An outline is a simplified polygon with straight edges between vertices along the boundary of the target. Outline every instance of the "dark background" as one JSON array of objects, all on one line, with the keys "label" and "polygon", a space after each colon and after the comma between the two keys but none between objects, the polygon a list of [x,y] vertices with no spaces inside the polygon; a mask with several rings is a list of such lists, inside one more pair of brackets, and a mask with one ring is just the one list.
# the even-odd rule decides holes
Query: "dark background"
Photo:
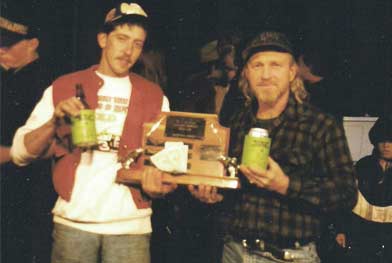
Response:
[{"label": "dark background", "polygon": [[[293,0],[148,0],[139,2],[151,18],[153,33],[148,37],[153,46],[164,50],[167,58],[169,84],[166,92],[174,109],[182,98],[183,92],[182,80],[198,67],[198,49],[204,44],[216,38],[217,32],[235,27],[241,29],[245,36],[266,29],[275,29],[287,33],[293,41],[299,52],[306,46],[312,46],[319,49],[325,56],[334,77],[339,79],[336,98],[328,98],[331,102],[337,99],[347,105],[343,109],[345,115],[361,116],[366,113],[376,117],[385,111],[385,102],[391,98],[392,78],[391,62],[392,58],[392,1],[388,0],[369,1],[364,0],[316,1]],[[60,74],[80,69],[98,62],[100,53],[96,40],[96,33],[109,9],[121,1],[107,0],[34,0],[30,1],[14,0],[12,4],[19,5],[18,10],[36,21],[41,28],[42,38],[41,53],[47,57],[54,70]]]}]

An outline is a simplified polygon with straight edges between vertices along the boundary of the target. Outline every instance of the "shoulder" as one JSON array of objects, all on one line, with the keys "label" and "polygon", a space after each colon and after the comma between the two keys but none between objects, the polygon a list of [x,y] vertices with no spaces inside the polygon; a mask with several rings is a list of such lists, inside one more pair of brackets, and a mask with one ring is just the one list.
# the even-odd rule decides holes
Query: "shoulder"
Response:
[{"label": "shoulder", "polygon": [[298,105],[299,118],[307,121],[314,124],[327,127],[338,125],[338,122],[336,118],[331,114],[325,112],[313,105],[308,102],[304,102],[304,103]]},{"label": "shoulder", "polygon": [[297,105],[297,119],[295,119],[296,125],[299,125],[300,129],[309,134],[317,140],[321,142],[327,140],[332,137],[339,138],[344,138],[345,134],[343,126],[341,122],[340,122],[332,115],[324,112],[318,108],[307,102],[302,103]]},{"label": "shoulder", "polygon": [[377,160],[373,155],[369,155],[367,156],[366,156],[357,161],[356,165],[355,163],[356,168],[360,170],[361,169],[368,167],[376,163],[377,161]]},{"label": "shoulder", "polygon": [[[57,86],[58,84],[69,83],[71,80],[71,82],[76,81],[82,77],[86,76],[91,73],[93,73],[92,67],[89,68],[65,74],[59,77],[53,82],[53,86]],[[71,86],[73,85],[69,85],[67,86]]]}]

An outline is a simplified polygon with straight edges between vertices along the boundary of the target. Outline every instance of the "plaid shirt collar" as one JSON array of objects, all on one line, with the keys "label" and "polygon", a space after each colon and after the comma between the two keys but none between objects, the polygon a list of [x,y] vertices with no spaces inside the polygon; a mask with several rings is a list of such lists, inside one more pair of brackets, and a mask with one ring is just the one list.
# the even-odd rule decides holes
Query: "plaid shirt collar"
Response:
[{"label": "plaid shirt collar", "polygon": [[[287,105],[285,109],[272,123],[272,127],[274,128],[280,126],[284,121],[289,119],[293,120],[298,119],[304,111],[301,105],[296,100],[293,93],[291,91],[290,93]],[[257,112],[257,108],[258,106],[256,100],[252,105],[252,124],[255,124],[257,120],[256,114]]]}]

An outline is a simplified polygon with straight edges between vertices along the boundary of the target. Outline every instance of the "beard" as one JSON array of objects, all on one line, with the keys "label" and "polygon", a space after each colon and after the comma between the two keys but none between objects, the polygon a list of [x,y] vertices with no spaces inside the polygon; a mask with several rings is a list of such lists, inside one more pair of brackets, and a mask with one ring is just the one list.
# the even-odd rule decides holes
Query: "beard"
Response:
[{"label": "beard", "polygon": [[259,103],[270,105],[274,105],[285,92],[285,89],[282,88],[276,85],[273,85],[276,87],[273,89],[259,89],[255,91],[254,90],[254,95],[255,95]]}]

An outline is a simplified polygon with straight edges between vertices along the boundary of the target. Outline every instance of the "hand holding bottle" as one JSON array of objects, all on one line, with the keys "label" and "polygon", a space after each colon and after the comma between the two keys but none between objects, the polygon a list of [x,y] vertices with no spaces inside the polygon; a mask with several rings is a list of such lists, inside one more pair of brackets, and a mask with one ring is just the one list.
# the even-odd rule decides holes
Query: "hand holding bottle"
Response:
[{"label": "hand holding bottle", "polygon": [[79,110],[79,115],[71,117],[71,125],[72,141],[73,145],[83,148],[91,148],[97,144],[97,140],[95,122],[95,111],[90,108],[86,100],[83,88],[81,84],[76,84],[76,99],[81,103],[83,107]]},{"label": "hand holding bottle", "polygon": [[56,119],[60,119],[66,117],[75,117],[79,115],[80,114],[80,110],[84,109],[84,107],[80,100],[75,97],[71,97],[58,103],[56,107],[54,112],[54,116]]},{"label": "hand holding bottle", "polygon": [[75,96],[62,101],[58,103],[55,109],[54,116],[55,119],[60,119],[65,117],[69,117],[71,121],[71,127],[72,141],[73,145],[83,148],[91,148],[97,144],[96,132],[95,123],[95,111],[89,108],[85,96],[83,88],[81,84],[76,84],[75,91]]}]

